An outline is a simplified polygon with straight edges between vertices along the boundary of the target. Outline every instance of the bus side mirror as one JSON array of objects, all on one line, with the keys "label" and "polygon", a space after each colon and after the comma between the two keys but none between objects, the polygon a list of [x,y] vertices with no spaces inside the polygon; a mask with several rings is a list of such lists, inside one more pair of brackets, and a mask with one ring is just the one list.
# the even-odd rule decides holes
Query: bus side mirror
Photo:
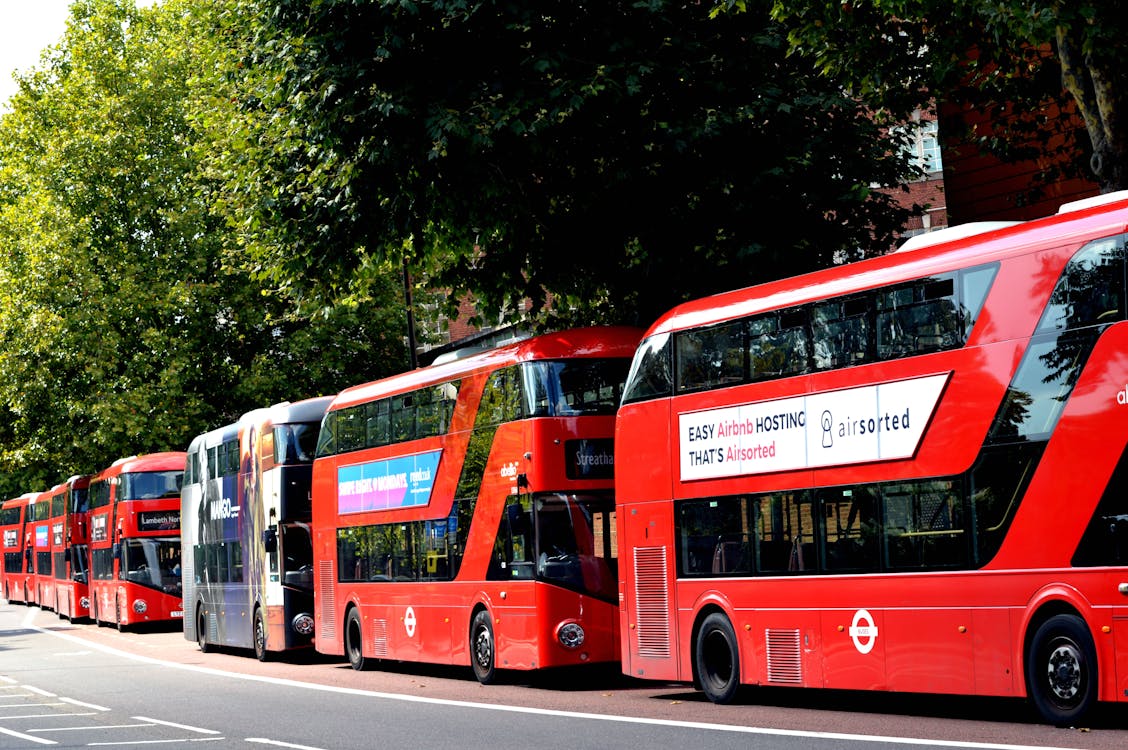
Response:
[{"label": "bus side mirror", "polygon": [[273,553],[277,551],[277,532],[275,528],[267,528],[262,533],[262,538],[265,550],[268,553]]},{"label": "bus side mirror", "polygon": [[119,561],[121,560],[121,543],[114,543],[112,547],[112,556],[114,560]]}]

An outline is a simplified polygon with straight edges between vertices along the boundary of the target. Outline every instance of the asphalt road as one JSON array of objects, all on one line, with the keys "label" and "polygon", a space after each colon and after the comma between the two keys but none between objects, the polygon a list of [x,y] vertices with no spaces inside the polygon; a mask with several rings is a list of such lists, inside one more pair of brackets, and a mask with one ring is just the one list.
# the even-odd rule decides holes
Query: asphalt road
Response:
[{"label": "asphalt road", "polygon": [[304,652],[262,664],[238,650],[203,654],[176,629],[125,634],[92,625],[72,625],[36,608],[0,603],[0,748],[105,746],[131,744],[206,742],[221,747],[256,745],[304,748],[566,748],[650,747],[655,748],[858,748],[924,747],[945,748],[1087,748],[1095,750],[1128,748],[1128,706],[1103,706],[1089,727],[1058,729],[1040,724],[1024,701],[816,690],[747,689],[734,706],[714,706],[686,685],[638,682],[610,670],[509,674],[501,685],[480,686],[467,669],[391,663],[359,674],[341,660]]}]

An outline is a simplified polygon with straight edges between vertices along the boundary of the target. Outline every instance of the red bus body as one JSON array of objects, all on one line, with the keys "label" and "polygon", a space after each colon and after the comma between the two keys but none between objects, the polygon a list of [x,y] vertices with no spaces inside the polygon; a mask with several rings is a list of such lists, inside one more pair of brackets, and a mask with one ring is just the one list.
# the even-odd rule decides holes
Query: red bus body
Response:
[{"label": "red bus body", "polygon": [[183,613],[180,573],[180,491],[187,454],[183,452],[163,452],[121,459],[91,477],[89,485],[90,615],[99,624],[114,624],[122,630],[138,624],[181,620]]},{"label": "red bus body", "polygon": [[7,500],[0,507],[0,543],[3,552],[2,583],[3,599],[12,602],[29,603],[29,593],[34,594],[34,578],[29,529],[34,507],[34,502],[39,493],[26,493],[18,497]]},{"label": "red bus body", "polygon": [[56,612],[60,617],[73,621],[89,618],[88,560],[87,507],[89,476],[74,476],[51,490],[52,504],[51,534],[55,592],[54,599]]},{"label": "red bus body", "polygon": [[942,232],[927,246],[687,303],[666,314],[648,331],[635,357],[615,429],[616,471],[620,559],[624,673],[647,679],[696,681],[714,701],[727,702],[740,684],[1029,697],[1046,721],[1071,724],[1100,701],[1128,701],[1128,324],[1125,313],[1125,233],[1128,228],[1128,193],[1062,209],[1052,217],[944,241]]},{"label": "red bus body", "polygon": [[346,390],[335,398],[324,420],[313,470],[313,533],[315,576],[315,648],[322,653],[347,656],[355,669],[385,659],[472,666],[480,682],[491,682],[497,669],[523,670],[619,660],[612,485],[613,417],[629,360],[641,332],[630,328],[572,330],[538,337]]}]

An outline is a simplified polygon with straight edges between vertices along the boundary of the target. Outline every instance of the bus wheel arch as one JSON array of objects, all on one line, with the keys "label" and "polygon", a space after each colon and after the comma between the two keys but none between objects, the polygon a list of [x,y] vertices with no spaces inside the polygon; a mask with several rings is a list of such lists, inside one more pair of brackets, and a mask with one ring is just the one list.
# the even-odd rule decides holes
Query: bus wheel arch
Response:
[{"label": "bus wheel arch", "polygon": [[1084,617],[1072,605],[1057,600],[1040,608],[1029,621],[1023,641],[1023,669],[1027,695],[1042,718],[1055,726],[1074,725],[1093,709],[1099,694],[1099,666],[1095,640]]},{"label": "bus wheel arch", "polygon": [[363,627],[359,607],[354,604],[349,605],[346,611],[344,623],[344,634],[343,643],[345,654],[352,668],[356,671],[365,671],[369,665],[369,660],[364,656],[363,647]]},{"label": "bus wheel arch", "polygon": [[692,647],[692,657],[694,682],[713,703],[724,704],[732,702],[740,685],[740,649],[735,627],[727,613],[720,606],[706,606],[699,612],[693,628]]},{"label": "bus wheel arch", "polygon": [[479,683],[486,685],[495,682],[497,677],[497,655],[496,640],[491,616],[488,609],[483,605],[477,605],[471,613],[469,633],[469,652],[471,667]]}]

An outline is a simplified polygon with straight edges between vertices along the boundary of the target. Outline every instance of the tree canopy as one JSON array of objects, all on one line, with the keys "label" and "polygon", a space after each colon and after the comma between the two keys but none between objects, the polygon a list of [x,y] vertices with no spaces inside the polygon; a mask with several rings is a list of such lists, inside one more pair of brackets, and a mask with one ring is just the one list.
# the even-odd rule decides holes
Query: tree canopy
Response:
[{"label": "tree canopy", "polygon": [[489,314],[533,300],[541,323],[614,321],[645,324],[682,299],[818,268],[844,252],[850,256],[888,249],[906,214],[890,196],[871,187],[899,185],[913,172],[896,134],[805,59],[787,55],[786,30],[769,19],[767,1],[748,13],[715,20],[702,5],[680,2],[522,3],[446,0],[422,3],[366,0],[230,0],[217,33],[240,56],[229,64],[229,92],[237,107],[221,119],[239,145],[215,152],[209,164],[255,267],[305,302],[322,303],[372,261],[405,260],[413,275],[457,300],[469,292]]},{"label": "tree canopy", "polygon": [[293,315],[293,304],[254,281],[252,275],[224,261],[234,238],[206,200],[206,179],[199,174],[198,150],[207,148],[188,120],[189,84],[199,60],[189,16],[173,12],[185,5],[138,11],[131,1],[81,0],[74,5],[66,36],[21,83],[21,90],[0,122],[0,377],[0,484],[5,497],[48,487],[71,474],[93,472],[126,455],[164,449],[183,449],[193,435],[259,405],[334,392],[360,378],[403,369],[402,340],[388,335],[384,298],[369,298],[323,311],[317,325]]},{"label": "tree canopy", "polygon": [[[1084,174],[1100,184],[1102,192],[1128,188],[1128,55],[1122,42],[1128,29],[1128,16],[1120,5],[1097,0],[1040,2],[1009,0],[986,3],[969,0],[774,0],[772,16],[787,27],[792,49],[875,108],[888,110],[895,119],[934,100],[949,102],[991,119],[994,129],[984,133],[975,122],[956,137],[981,145],[1005,159],[1039,159],[1043,182]],[[1068,119],[1054,116],[1060,108],[1073,108],[1085,124],[1079,134]],[[1066,145],[1062,153],[1046,153],[1044,146],[1051,134],[1060,135]],[[747,6],[738,0],[722,0],[716,10]]]}]

